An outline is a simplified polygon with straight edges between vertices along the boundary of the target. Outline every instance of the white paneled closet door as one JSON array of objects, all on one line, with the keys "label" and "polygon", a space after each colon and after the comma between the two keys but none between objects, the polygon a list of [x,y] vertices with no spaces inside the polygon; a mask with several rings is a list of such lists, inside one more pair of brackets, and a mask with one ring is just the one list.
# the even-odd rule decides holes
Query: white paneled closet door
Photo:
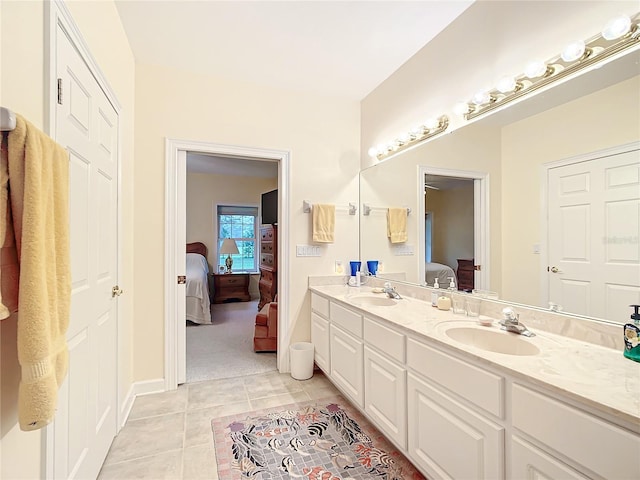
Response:
[{"label": "white paneled closet door", "polygon": [[622,153],[550,169],[548,181],[549,300],[561,306],[564,311],[620,322],[627,320],[630,314],[629,305],[640,303],[640,150],[636,149]]},{"label": "white paneled closet door", "polygon": [[62,27],[58,24],[56,33],[57,77],[61,93],[56,110],[56,141],[68,149],[70,156],[70,224],[72,283],[71,317],[67,338],[69,349],[69,373],[60,390],[58,410],[54,425],[53,471],[56,478],[96,478],[117,430],[117,292],[112,292],[117,283],[118,169],[117,161],[118,135],[118,115]]}]

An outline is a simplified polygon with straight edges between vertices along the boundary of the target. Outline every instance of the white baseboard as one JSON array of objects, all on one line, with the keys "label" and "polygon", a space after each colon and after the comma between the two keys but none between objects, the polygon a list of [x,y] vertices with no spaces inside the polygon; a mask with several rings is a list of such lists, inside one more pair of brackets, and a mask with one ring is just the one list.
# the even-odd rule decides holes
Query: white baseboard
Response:
[{"label": "white baseboard", "polygon": [[123,427],[127,420],[134,403],[135,398],[140,395],[145,395],[155,393],[160,393],[165,391],[165,382],[163,378],[158,379],[135,382],[132,384],[127,395],[120,408],[120,423],[119,428]]}]

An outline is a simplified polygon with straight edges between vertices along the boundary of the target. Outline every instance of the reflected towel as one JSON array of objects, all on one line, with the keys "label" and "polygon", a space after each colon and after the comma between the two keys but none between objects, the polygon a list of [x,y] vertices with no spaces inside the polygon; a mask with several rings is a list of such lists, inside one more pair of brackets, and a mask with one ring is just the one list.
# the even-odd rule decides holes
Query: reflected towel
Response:
[{"label": "reflected towel", "polygon": [[330,243],[334,243],[335,214],[335,205],[325,204],[315,204],[312,209],[313,237],[313,242]]},{"label": "reflected towel", "polygon": [[57,403],[57,391],[67,373],[68,353],[65,337],[69,322],[71,285],[69,241],[69,158],[65,149],[17,114],[17,127],[8,134],[8,149],[9,195],[19,270],[18,315],[18,358],[22,373],[19,391],[18,419],[21,430],[37,430],[53,420]]},{"label": "reflected towel", "polygon": [[387,214],[387,233],[388,237],[392,243],[402,243],[407,241],[407,208],[389,208]]}]

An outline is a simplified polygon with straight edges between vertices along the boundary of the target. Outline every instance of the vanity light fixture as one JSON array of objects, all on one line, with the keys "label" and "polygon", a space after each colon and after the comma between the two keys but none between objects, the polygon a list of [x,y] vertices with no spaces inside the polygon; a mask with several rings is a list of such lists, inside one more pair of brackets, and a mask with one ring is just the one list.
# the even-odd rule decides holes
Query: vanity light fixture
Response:
[{"label": "vanity light fixture", "polygon": [[561,58],[566,62],[573,62],[585,58],[591,53],[591,50],[586,48],[585,42],[581,41],[576,41],[567,45],[561,54]]},{"label": "vanity light fixture", "polygon": [[443,132],[447,129],[449,122],[448,117],[443,115],[437,118],[431,118],[426,120],[424,124],[413,128],[408,132],[401,135],[394,141],[383,147],[371,147],[368,151],[369,156],[380,160],[389,155],[398,152]]},{"label": "vanity light fixture", "polygon": [[607,40],[614,40],[619,38],[627,34],[631,29],[631,20],[629,16],[625,15],[621,15],[612,19],[606,24],[601,33],[602,37]]},{"label": "vanity light fixture", "polygon": [[502,79],[494,89],[477,93],[467,102],[456,104],[453,109],[454,113],[468,120],[478,117],[503,105],[586,68],[591,67],[604,60],[636,46],[640,43],[640,13],[636,13],[633,18],[623,15],[610,20],[605,26],[601,33],[586,41],[577,41],[567,45],[559,56],[547,62],[536,61],[529,63],[519,77]]}]

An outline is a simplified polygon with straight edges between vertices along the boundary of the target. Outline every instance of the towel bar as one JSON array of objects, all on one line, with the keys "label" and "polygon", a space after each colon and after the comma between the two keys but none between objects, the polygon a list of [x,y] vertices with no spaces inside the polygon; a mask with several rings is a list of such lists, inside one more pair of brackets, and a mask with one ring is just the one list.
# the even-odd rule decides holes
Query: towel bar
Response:
[{"label": "towel bar", "polygon": [[0,131],[10,131],[15,129],[16,125],[16,118],[14,113],[9,109],[4,107],[0,107]]},{"label": "towel bar", "polygon": [[[350,202],[348,206],[338,206],[336,207],[343,208],[348,208],[349,212],[349,215],[355,215],[357,211],[357,207],[355,203]],[[312,208],[312,204],[309,201],[305,200],[303,202],[303,213],[310,213]]]},{"label": "towel bar", "polygon": [[[371,206],[365,203],[363,203],[363,205],[362,209],[363,215],[367,216],[370,215],[371,210],[388,210],[388,207],[377,207]],[[411,208],[406,206],[407,214],[408,216],[411,212]]]}]

